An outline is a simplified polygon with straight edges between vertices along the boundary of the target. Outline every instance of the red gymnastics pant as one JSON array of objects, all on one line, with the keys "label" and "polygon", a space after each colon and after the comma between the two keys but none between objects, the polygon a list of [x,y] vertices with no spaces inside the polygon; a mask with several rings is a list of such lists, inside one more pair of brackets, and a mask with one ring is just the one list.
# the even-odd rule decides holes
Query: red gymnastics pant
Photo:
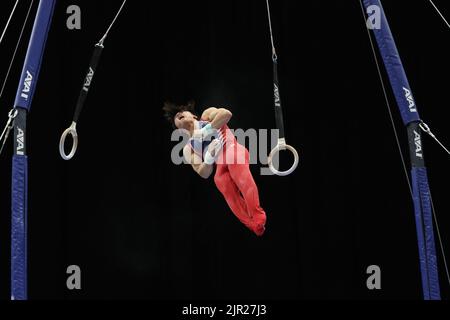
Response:
[{"label": "red gymnastics pant", "polygon": [[218,158],[214,180],[217,187],[224,197],[231,210],[238,219],[258,236],[262,236],[265,230],[266,216],[265,212],[260,206],[258,190],[249,168],[249,152],[245,147],[239,144],[235,141],[228,141],[223,148],[222,155]]}]

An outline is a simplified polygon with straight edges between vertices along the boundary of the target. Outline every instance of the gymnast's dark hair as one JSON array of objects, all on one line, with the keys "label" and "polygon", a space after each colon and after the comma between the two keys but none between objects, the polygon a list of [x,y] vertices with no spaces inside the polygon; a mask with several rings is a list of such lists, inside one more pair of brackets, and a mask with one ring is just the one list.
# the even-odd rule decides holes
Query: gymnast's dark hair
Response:
[{"label": "gymnast's dark hair", "polygon": [[187,111],[192,113],[193,115],[198,116],[196,113],[195,108],[195,103],[194,101],[190,101],[185,105],[179,105],[172,102],[167,101],[166,103],[165,101],[163,108],[164,116],[168,122],[172,125],[173,129],[176,129],[174,118],[180,112],[182,112]]}]

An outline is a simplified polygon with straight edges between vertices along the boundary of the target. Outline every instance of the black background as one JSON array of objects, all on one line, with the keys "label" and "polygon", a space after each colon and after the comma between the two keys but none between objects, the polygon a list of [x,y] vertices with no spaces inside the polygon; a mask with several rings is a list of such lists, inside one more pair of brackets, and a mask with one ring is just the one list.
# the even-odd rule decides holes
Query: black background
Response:
[{"label": "black background", "polygon": [[[287,140],[301,151],[301,164],[293,175],[286,177],[259,176],[260,165],[251,166],[268,219],[265,237],[257,238],[233,216],[212,180],[201,180],[190,168],[171,164],[171,129],[162,117],[161,108],[166,98],[181,102],[194,98],[201,110],[209,106],[224,106],[234,113],[231,128],[273,128],[272,63],[265,2],[261,0],[181,1],[129,1],[106,41],[103,56],[78,126],[80,145],[75,159],[65,163],[58,154],[59,135],[69,125],[94,45],[103,34],[122,1],[58,1],[33,105],[28,121],[29,185],[29,298],[105,299],[109,298],[178,299],[421,299],[421,289],[416,236],[412,203],[385,104],[358,1],[272,1],[272,15],[279,58],[281,95],[284,106]],[[423,118],[445,142],[450,142],[447,122],[449,53],[447,43],[450,32],[427,1],[385,0],[383,4]],[[11,140],[0,161],[0,298],[9,299]],[[447,184],[449,180],[448,157],[430,138],[424,137],[431,186],[444,242],[450,256]],[[0,120],[3,125],[12,106],[32,24],[29,23],[1,104]],[[0,74],[3,81],[28,5],[25,1],[19,7],[1,47]],[[67,266],[74,264],[82,268],[82,291],[70,292],[65,287]],[[366,286],[366,267],[375,264],[382,268],[382,291],[369,291]],[[82,7],[82,30],[68,30],[66,8],[73,3]],[[405,131],[394,102],[392,106],[403,147],[407,150]],[[1,1],[0,26],[4,26],[14,1]],[[442,267],[441,280],[444,298],[450,296]],[[450,16],[446,1],[436,1],[446,15]]]}]

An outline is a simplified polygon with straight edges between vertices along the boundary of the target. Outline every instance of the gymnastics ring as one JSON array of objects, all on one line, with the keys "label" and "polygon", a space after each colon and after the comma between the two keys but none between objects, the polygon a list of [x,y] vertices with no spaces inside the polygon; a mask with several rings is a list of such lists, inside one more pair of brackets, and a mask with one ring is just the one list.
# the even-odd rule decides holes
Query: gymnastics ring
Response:
[{"label": "gymnastics ring", "polygon": [[[77,150],[78,144],[78,137],[76,129],[76,122],[72,122],[71,126],[67,129],[66,129],[62,135],[60,140],[59,149],[61,157],[65,160],[71,160],[74,156]],[[72,148],[69,154],[67,155],[66,156],[64,148],[66,139],[69,134],[71,135],[73,139],[73,143]]]},{"label": "gymnastics ring", "polygon": [[[268,161],[269,167],[272,172],[273,173],[278,176],[287,176],[294,172],[297,167],[299,163],[299,157],[298,153],[295,148],[291,146],[286,144],[286,142],[284,138],[280,139],[279,138],[278,144],[271,152],[268,158]],[[274,167],[273,163],[273,159],[276,154],[283,150],[287,150],[291,152],[294,156],[294,162],[292,166],[289,170],[285,171],[279,171]]]}]

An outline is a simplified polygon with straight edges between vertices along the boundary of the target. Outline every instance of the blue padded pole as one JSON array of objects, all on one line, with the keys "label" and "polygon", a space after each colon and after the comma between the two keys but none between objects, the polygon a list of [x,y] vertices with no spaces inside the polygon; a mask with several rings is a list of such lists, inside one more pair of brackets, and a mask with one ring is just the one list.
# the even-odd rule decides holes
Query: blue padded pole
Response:
[{"label": "blue padded pole", "polygon": [[422,278],[423,296],[425,300],[440,300],[440,291],[433,225],[431,200],[426,167],[424,159],[421,130],[419,126],[421,119],[401,60],[384,11],[380,0],[362,0],[366,11],[369,16],[379,13],[380,24],[380,28],[373,28],[373,32],[393,90],[401,116],[408,132],[411,167],[411,178],[415,215],[421,274]]},{"label": "blue padded pole", "polygon": [[37,12],[18,88],[14,107],[19,113],[14,121],[14,154],[12,164],[12,208],[11,231],[11,300],[27,300],[27,197],[28,175],[28,161],[26,153],[26,119],[27,113],[30,109],[36,87],[43,56],[48,33],[50,27],[56,0],[41,0]]}]

